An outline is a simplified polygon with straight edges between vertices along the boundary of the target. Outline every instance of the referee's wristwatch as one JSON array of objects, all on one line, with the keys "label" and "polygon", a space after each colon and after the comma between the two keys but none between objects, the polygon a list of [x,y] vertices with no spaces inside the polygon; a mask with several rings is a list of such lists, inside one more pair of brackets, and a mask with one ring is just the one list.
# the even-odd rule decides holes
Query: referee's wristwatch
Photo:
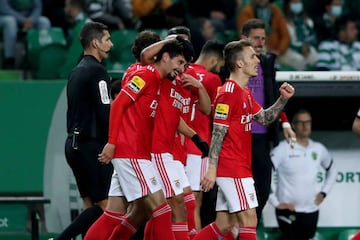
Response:
[{"label": "referee's wristwatch", "polygon": [[319,193],[323,195],[323,199],[324,198],[328,195],[324,192],[321,192]]}]

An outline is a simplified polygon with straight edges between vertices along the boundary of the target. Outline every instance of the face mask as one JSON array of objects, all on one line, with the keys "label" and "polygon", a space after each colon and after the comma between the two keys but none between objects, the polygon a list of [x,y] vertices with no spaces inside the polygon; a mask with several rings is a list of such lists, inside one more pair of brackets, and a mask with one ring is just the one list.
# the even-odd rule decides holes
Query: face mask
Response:
[{"label": "face mask", "polygon": [[342,13],[342,7],[340,6],[332,6],[331,9],[331,15],[335,17],[339,17]]},{"label": "face mask", "polygon": [[302,12],[303,10],[303,5],[300,1],[299,3],[290,3],[290,8],[291,12],[295,13],[293,14],[298,14]]}]

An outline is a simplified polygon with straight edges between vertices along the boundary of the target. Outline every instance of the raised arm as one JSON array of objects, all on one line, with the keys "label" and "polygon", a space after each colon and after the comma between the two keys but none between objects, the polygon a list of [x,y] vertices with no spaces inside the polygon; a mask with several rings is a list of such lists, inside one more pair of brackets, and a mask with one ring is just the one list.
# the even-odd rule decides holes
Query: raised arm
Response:
[{"label": "raised arm", "polygon": [[282,111],[288,100],[290,98],[294,95],[295,91],[293,87],[289,84],[285,82],[281,85],[279,89],[280,93],[280,97],[277,100],[273,105],[266,109],[263,109],[253,116],[254,120],[258,121],[261,124],[266,126],[268,125],[277,119],[281,111]]}]

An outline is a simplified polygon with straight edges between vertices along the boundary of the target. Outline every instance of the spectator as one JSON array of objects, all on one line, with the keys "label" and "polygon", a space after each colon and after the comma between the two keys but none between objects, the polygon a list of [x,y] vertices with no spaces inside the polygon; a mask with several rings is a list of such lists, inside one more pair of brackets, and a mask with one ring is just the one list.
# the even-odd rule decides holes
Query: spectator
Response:
[{"label": "spectator", "polygon": [[26,1],[22,1],[0,0],[0,26],[3,30],[4,52],[4,58],[3,68],[7,69],[11,69],[15,68],[16,60],[16,45],[18,32],[23,31],[25,32],[30,29],[36,27],[36,28],[45,29],[49,28],[51,24],[48,18],[41,16],[42,10],[42,0]]},{"label": "spectator", "polygon": [[360,70],[360,42],[357,40],[358,36],[358,29],[354,20],[346,16],[342,16],[336,20],[334,28],[335,30],[335,40],[326,40],[321,42],[318,49],[318,58],[316,66],[318,70],[325,71],[331,70],[334,71],[355,71]]},{"label": "spectator", "polygon": [[[120,13],[118,11],[116,14],[113,4],[114,3],[110,0],[87,0],[86,5],[86,11],[89,16],[93,21],[100,22],[108,26],[110,30],[123,29],[125,28],[124,17],[125,16],[120,15],[116,15]],[[123,11],[125,12],[130,13],[132,12],[131,5],[127,4],[123,4],[123,8],[127,7],[127,9]],[[116,4],[120,4],[118,3],[116,2]]]},{"label": "spectator", "polygon": [[247,5],[243,8],[239,14],[237,21],[237,27],[239,32],[240,32],[245,22],[250,19],[255,18],[261,19],[266,25],[266,34],[267,42],[266,44],[267,50],[276,54],[279,56],[283,55],[287,50],[289,46],[290,42],[290,36],[286,25],[286,21],[284,16],[281,10],[274,4],[269,2],[269,0],[252,0],[252,2]]},{"label": "spectator", "polygon": [[197,18],[192,21],[190,25],[191,36],[191,41],[193,45],[195,53],[195,57],[193,58],[197,59],[203,46],[207,40],[210,40],[215,38],[215,29],[210,20],[206,18],[202,17],[201,18]]},{"label": "spectator", "polygon": [[325,0],[324,11],[322,15],[315,17],[314,18],[314,27],[315,31],[317,34],[318,40],[319,42],[333,38],[334,30],[334,26],[336,19],[342,15],[342,1],[340,0]]},{"label": "spectator", "polygon": [[[324,145],[311,139],[310,140],[312,119],[310,113],[306,110],[299,110],[293,117],[292,125],[297,135],[297,142],[293,149],[284,141],[274,148],[271,154],[273,165],[277,175],[276,191],[271,194],[269,198],[269,203],[275,207],[276,217],[284,239],[289,240],[301,240],[310,239],[314,237],[316,231],[319,214],[319,207],[327,195],[330,191],[336,180],[336,170],[334,166],[332,158]],[[326,170],[325,180],[321,188],[317,186],[318,178],[318,172],[321,167]]]},{"label": "spectator", "polygon": [[232,30],[236,28],[236,12],[239,6],[241,5],[239,0],[195,0],[197,1],[189,0],[184,0],[183,3],[188,11],[188,15],[189,15],[187,20],[189,25],[190,25],[193,19],[200,18],[204,17],[209,19],[214,27],[215,27],[216,31],[221,32],[225,30]]},{"label": "spectator", "polygon": [[65,62],[59,69],[59,74],[60,78],[67,78],[70,72],[76,65],[79,60],[82,56],[83,50],[80,41],[78,41],[78,37],[80,33],[81,29],[85,23],[91,21],[86,16],[84,12],[84,0],[65,0],[65,6],[64,10],[66,19],[70,26],[67,36],[67,49],[68,53]]},{"label": "spectator", "polygon": [[300,71],[310,69],[316,64],[317,58],[317,38],[315,33],[312,19],[308,17],[304,9],[303,0],[284,0],[284,11],[288,29],[290,36],[290,45],[285,54],[279,57],[279,62],[282,64],[286,64],[291,67],[295,70]]},{"label": "spectator", "polygon": [[134,17],[139,19],[141,23],[140,29],[145,29],[149,28],[156,29],[166,28],[167,27],[166,18],[166,11],[171,5],[171,0],[132,0]]},{"label": "spectator", "polygon": [[355,118],[353,122],[352,129],[353,132],[359,136],[360,136],[360,107]]},{"label": "spectator", "polygon": [[[241,38],[250,40],[253,47],[260,61],[258,68],[258,75],[250,79],[248,86],[254,96],[255,99],[261,106],[268,107],[275,101],[278,96],[278,85],[275,79],[275,62],[276,56],[275,54],[264,51],[265,39],[265,23],[259,19],[249,19],[243,26]],[[270,152],[271,146],[277,146],[279,139],[280,123],[276,121],[266,127],[256,122],[252,122],[252,142],[253,146],[252,155],[252,169],[258,201],[258,206],[256,209],[258,223],[260,223],[263,209],[268,199],[271,187],[271,174],[272,168],[270,156]],[[282,111],[279,117],[282,123],[284,137],[290,142],[295,138],[295,134],[292,130],[287,118],[286,113]]]},{"label": "spectator", "polygon": [[68,27],[68,22],[64,21],[65,15],[64,9],[65,5],[65,0],[42,0],[43,6],[43,15],[47,17],[50,21],[52,27],[60,27],[66,32],[69,26]]}]

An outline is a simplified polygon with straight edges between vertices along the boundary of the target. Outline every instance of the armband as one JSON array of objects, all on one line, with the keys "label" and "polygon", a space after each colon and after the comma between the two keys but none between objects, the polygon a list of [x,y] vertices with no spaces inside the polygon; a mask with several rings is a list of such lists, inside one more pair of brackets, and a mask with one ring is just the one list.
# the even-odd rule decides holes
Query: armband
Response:
[{"label": "armband", "polygon": [[326,198],[327,194],[325,192],[321,192],[319,193],[323,195],[323,198]]},{"label": "armband", "polygon": [[356,116],[358,118],[360,118],[360,107],[359,109]]},{"label": "armband", "polygon": [[289,122],[284,122],[282,123],[282,127],[283,129],[287,128],[291,128],[291,126]]}]

